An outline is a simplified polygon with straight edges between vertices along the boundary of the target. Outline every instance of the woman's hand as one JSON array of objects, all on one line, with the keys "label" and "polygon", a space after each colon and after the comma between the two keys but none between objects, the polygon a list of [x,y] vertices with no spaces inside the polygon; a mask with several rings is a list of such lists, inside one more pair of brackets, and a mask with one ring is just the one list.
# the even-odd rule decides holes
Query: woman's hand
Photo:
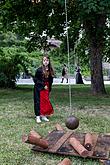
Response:
[{"label": "woman's hand", "polygon": [[47,84],[44,88],[46,91],[48,88]]}]

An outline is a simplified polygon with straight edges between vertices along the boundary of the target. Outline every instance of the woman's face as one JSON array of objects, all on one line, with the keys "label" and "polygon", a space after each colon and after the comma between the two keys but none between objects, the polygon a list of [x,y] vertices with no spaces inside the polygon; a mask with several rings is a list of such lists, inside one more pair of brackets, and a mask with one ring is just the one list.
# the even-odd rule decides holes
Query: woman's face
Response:
[{"label": "woman's face", "polygon": [[44,57],[43,60],[43,64],[45,67],[49,65],[49,59],[46,57]]}]

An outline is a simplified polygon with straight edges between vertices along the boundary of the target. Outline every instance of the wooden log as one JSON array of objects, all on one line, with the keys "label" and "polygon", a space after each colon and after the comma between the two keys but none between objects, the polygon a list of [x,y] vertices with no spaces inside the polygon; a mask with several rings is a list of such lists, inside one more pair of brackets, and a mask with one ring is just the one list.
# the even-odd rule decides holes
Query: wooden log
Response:
[{"label": "wooden log", "polygon": [[84,147],[89,151],[91,151],[93,147],[93,141],[91,133],[87,133],[85,136],[85,138]]},{"label": "wooden log", "polygon": [[29,143],[32,144],[33,144],[40,147],[45,149],[48,148],[48,144],[47,140],[43,139],[41,139],[37,138],[32,135],[29,137],[28,136]]},{"label": "wooden log", "polygon": [[57,164],[60,165],[72,165],[72,163],[70,159],[66,158],[64,159],[59,163]]},{"label": "wooden log", "polygon": [[38,139],[42,138],[41,135],[40,135],[36,132],[33,130],[31,131],[30,131],[28,135],[23,135],[22,137],[22,141],[25,143],[29,143],[29,137],[33,136],[34,137],[38,138]]},{"label": "wooden log", "polygon": [[61,125],[57,123],[55,126],[57,131],[64,131],[64,130],[61,126]]},{"label": "wooden log", "polygon": [[45,149],[48,148],[48,144],[47,140],[41,138],[41,137],[38,133],[34,131],[30,131],[30,132],[28,136],[24,135],[22,137],[22,141],[26,143],[32,144],[43,148]]},{"label": "wooden log", "polygon": [[32,135],[33,136],[34,136],[39,139],[43,137],[38,133],[33,130],[31,130],[28,136],[28,137]]},{"label": "wooden log", "polygon": [[89,156],[89,151],[85,149],[83,145],[81,145],[80,141],[79,141],[75,138],[73,137],[69,139],[69,142],[77,152],[78,152],[80,156],[85,157]]}]

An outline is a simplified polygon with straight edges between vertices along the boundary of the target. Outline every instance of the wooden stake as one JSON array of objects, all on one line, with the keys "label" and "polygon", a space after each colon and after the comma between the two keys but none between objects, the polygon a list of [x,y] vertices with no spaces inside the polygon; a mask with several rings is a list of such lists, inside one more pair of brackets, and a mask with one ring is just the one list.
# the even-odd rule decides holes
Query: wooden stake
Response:
[{"label": "wooden stake", "polygon": [[92,135],[89,133],[88,132],[85,136],[85,138],[84,147],[89,151],[91,151],[93,147],[93,142]]},{"label": "wooden stake", "polygon": [[72,165],[72,161],[71,163],[70,159],[66,158],[59,163],[57,164],[60,165]]},{"label": "wooden stake", "polygon": [[31,130],[28,136],[28,137],[32,135],[33,136],[34,136],[39,139],[43,137],[38,133],[33,130]]},{"label": "wooden stake", "polygon": [[24,135],[22,137],[22,141],[26,143],[32,144],[43,148],[45,149],[48,148],[48,144],[47,140],[41,138],[41,137],[38,133],[34,131],[30,131],[30,132],[28,136]]},{"label": "wooden stake", "polygon": [[72,145],[74,149],[78,152],[80,156],[85,157],[89,156],[89,151],[84,148],[85,147],[81,145],[80,141],[79,141],[75,138],[73,137],[69,139],[70,144]]},{"label": "wooden stake", "polygon": [[56,128],[56,130],[60,131],[64,131],[60,124],[57,123],[55,126]]}]

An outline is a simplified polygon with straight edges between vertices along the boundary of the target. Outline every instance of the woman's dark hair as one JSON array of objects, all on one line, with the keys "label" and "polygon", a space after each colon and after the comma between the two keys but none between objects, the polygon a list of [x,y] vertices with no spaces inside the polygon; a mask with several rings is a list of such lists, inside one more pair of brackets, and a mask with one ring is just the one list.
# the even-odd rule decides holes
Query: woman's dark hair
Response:
[{"label": "woman's dark hair", "polygon": [[[49,69],[49,75],[53,77],[54,77],[54,71],[50,61],[50,57],[48,55],[44,55],[42,59],[42,64],[43,62],[43,58],[46,57],[49,61],[48,67]],[[43,66],[43,73],[46,74],[45,69]]]}]

